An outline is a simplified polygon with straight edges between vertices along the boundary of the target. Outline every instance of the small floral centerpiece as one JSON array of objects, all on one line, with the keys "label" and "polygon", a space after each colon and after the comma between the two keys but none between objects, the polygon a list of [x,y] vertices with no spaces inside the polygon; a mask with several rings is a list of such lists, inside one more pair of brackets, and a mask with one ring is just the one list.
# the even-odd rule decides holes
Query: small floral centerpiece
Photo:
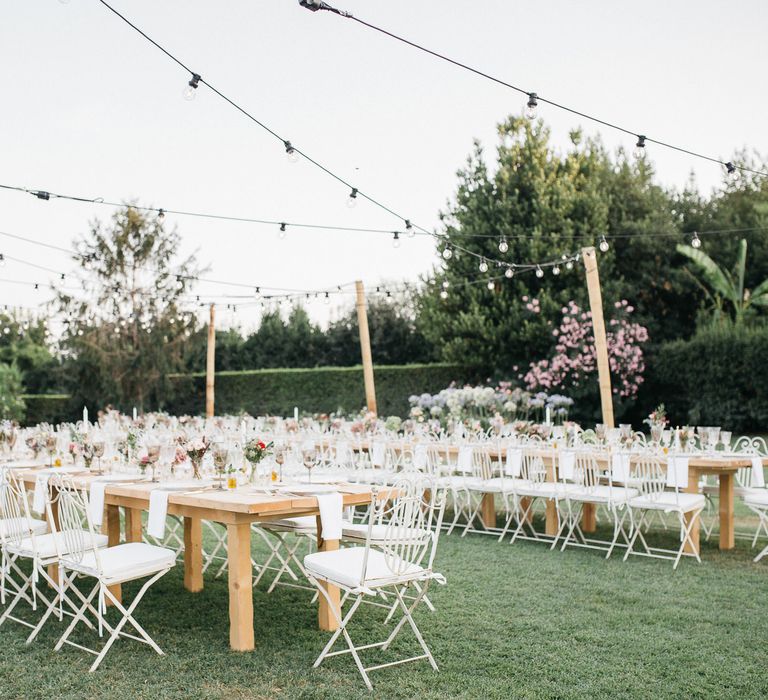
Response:
[{"label": "small floral centerpiece", "polygon": [[271,440],[268,444],[254,437],[246,443],[243,452],[245,458],[250,464],[252,469],[250,478],[253,483],[257,476],[257,465],[270,454],[271,449],[275,445]]},{"label": "small floral centerpiece", "polygon": [[82,456],[85,467],[90,470],[93,459],[94,459],[96,450],[93,442],[86,436],[84,436],[79,446],[81,456]]},{"label": "small floral centerpiece", "polygon": [[377,414],[372,411],[366,411],[362,418],[363,426],[367,432],[371,432],[375,431],[378,423]]},{"label": "small floral centerpiece", "polygon": [[28,448],[32,451],[34,459],[38,459],[37,458],[42,448],[42,443],[39,434],[35,432],[25,438],[25,443]]},{"label": "small floral centerpiece", "polygon": [[504,427],[505,423],[504,417],[500,413],[496,413],[489,421],[490,428],[495,435],[500,435]]},{"label": "small floral centerpiece", "polygon": [[652,439],[655,443],[659,443],[661,439],[664,430],[669,421],[668,420],[664,404],[662,403],[653,411],[648,415],[644,422],[649,425]]},{"label": "small floral centerpiece", "polygon": [[685,426],[678,429],[677,434],[681,448],[684,452],[688,449],[689,445],[692,445],[695,439],[695,429],[689,426]]},{"label": "small floral centerpiece", "polygon": [[388,416],[385,421],[385,428],[389,431],[396,433],[400,430],[402,423],[402,419],[397,416]]},{"label": "small floral centerpiece", "polygon": [[186,454],[193,466],[193,479],[202,479],[201,467],[203,459],[210,446],[209,440],[204,436],[188,441],[184,446]]}]

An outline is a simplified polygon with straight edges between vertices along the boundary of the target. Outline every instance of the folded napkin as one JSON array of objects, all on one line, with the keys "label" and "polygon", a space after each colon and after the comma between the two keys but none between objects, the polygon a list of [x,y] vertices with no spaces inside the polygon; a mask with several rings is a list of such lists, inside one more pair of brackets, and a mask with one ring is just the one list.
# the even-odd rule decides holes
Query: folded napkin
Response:
[{"label": "folded napkin", "polygon": [[629,481],[630,477],[630,454],[626,453],[613,453],[611,459],[611,481],[625,483]]},{"label": "folded napkin", "polygon": [[413,464],[416,469],[422,469],[426,468],[427,464],[427,446],[423,444],[418,444],[415,449],[413,456]]},{"label": "folded napkin", "polygon": [[350,461],[351,457],[351,451],[348,443],[344,441],[341,441],[336,444],[336,460],[338,464],[344,463]]},{"label": "folded napkin", "polygon": [[373,444],[371,450],[371,462],[373,466],[384,466],[385,460],[385,444],[378,442]]},{"label": "folded napkin", "polygon": [[82,470],[76,467],[59,467],[57,468],[48,468],[37,473],[35,483],[33,499],[33,509],[36,513],[41,514],[45,511],[45,507],[48,493],[48,483],[50,476],[59,473],[75,473]]},{"label": "folded napkin", "polygon": [[467,472],[471,472],[473,464],[473,446],[462,445],[459,450],[457,465],[458,471]]},{"label": "folded napkin", "polygon": [[754,456],[752,459],[751,479],[750,486],[754,488],[761,488],[765,487],[764,473],[762,459],[760,456]]},{"label": "folded napkin", "polygon": [[520,477],[522,466],[522,448],[518,447],[509,447],[506,452],[505,476]]},{"label": "folded napkin", "polygon": [[322,529],[322,537],[326,540],[337,540],[341,538],[342,530],[343,498],[340,493],[316,494],[318,503]]},{"label": "folded napkin", "polygon": [[684,489],[688,487],[688,476],[689,458],[684,456],[674,455],[676,456],[669,455],[667,462],[667,477],[666,484],[668,487]]},{"label": "folded napkin", "polygon": [[137,478],[129,475],[122,476],[118,475],[100,477],[91,482],[89,493],[89,500],[91,515],[91,520],[94,526],[100,527],[103,520],[105,490],[110,483],[116,483],[128,481],[133,481]]},{"label": "folded napkin", "polygon": [[569,480],[573,480],[575,468],[576,456],[575,452],[571,450],[562,450],[559,455],[559,475],[561,479]]},{"label": "folded napkin", "polygon": [[149,506],[149,510],[147,526],[147,533],[159,540],[164,540],[168,502],[171,491],[160,489],[155,489],[150,493]]}]

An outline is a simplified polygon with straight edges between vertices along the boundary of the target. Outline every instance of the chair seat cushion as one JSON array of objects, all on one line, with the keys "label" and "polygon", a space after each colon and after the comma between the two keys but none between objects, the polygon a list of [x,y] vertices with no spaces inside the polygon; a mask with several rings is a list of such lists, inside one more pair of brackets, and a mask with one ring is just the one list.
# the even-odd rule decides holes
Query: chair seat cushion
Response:
[{"label": "chair seat cushion", "polygon": [[316,529],[316,516],[301,516],[297,517],[291,517],[273,521],[268,521],[261,524],[266,529],[271,529],[281,531],[291,531],[314,532]]},{"label": "chair seat cushion", "polygon": [[[103,578],[111,580],[129,580],[149,575],[173,566],[176,560],[176,552],[170,549],[145,543],[136,542],[117,545],[99,551],[99,557]],[[98,571],[98,567],[94,553],[90,552],[83,556],[82,560],[72,567],[95,575]]]},{"label": "chair seat cushion", "polygon": [[[355,588],[361,584],[366,547],[349,547],[340,550],[314,553],[306,555],[304,559],[304,565],[308,572],[320,579],[351,588]],[[364,586],[369,587],[391,584],[393,580],[400,580],[418,578],[425,570],[416,564],[407,564],[404,571],[397,574],[390,569],[382,552],[370,549],[368,555]]]},{"label": "chair seat cushion", "polygon": [[578,490],[574,485],[566,484],[559,482],[540,482],[538,483],[531,482],[521,485],[514,490],[519,495],[529,497],[556,498],[565,498],[568,492]]},{"label": "chair seat cushion", "polygon": [[641,496],[628,500],[628,506],[646,509],[661,510],[667,512],[676,511],[685,513],[705,507],[706,501],[705,496],[701,494],[685,493],[675,493],[671,491],[665,491],[653,497],[645,496]]},{"label": "chair seat cushion", "polygon": [[639,495],[639,491],[633,488],[604,485],[599,485],[589,488],[576,488],[567,495],[573,500],[598,503],[622,503]]},{"label": "chair seat cushion", "polygon": [[[388,526],[384,524],[374,524],[371,529],[371,544],[378,544],[383,542],[388,538],[388,534],[391,539],[396,533],[398,540],[407,541],[418,543],[423,542],[431,533],[427,530],[419,528],[409,528],[404,531],[393,531],[388,533]],[[342,528],[342,539],[354,540],[360,542],[365,542],[368,534],[369,525],[365,523],[354,523],[344,522]]]},{"label": "chair seat cushion", "polygon": [[744,503],[748,505],[768,507],[768,489],[764,488],[750,488],[748,489],[744,489],[745,492],[743,496]]},{"label": "chair seat cushion", "polygon": [[[24,538],[19,545],[9,545],[8,548],[11,552],[25,556],[34,556],[35,547],[39,558],[44,559],[56,558],[60,552],[63,556],[71,551],[68,541],[81,540],[85,545],[86,550],[90,547],[91,535],[87,530],[80,530],[78,535],[64,537],[61,532],[36,535],[33,542],[32,538]],[[92,534],[93,541],[98,548],[106,547],[108,543],[108,535],[98,534]]]},{"label": "chair seat cushion", "polygon": [[7,533],[13,533],[22,532],[27,533],[32,532],[37,535],[46,533],[48,528],[46,521],[23,517],[18,518],[0,519],[0,538],[4,538]]},{"label": "chair seat cushion", "polygon": [[503,493],[511,493],[522,487],[530,487],[532,482],[528,480],[512,477],[496,477],[482,482],[486,488],[486,492]]}]

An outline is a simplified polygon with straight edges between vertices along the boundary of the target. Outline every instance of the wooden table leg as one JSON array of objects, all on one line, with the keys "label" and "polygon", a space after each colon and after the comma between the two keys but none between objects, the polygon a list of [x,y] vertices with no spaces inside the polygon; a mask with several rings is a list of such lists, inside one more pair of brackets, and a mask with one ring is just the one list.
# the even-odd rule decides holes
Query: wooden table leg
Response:
[{"label": "wooden table leg", "polygon": [[481,518],[485,527],[489,529],[496,528],[496,514],[494,497],[494,493],[484,493],[482,497],[481,506]]},{"label": "wooden table leg", "polygon": [[203,590],[204,584],[202,571],[203,567],[202,546],[202,522],[200,518],[184,517],[184,587],[191,592],[198,592]]},{"label": "wooden table leg", "polygon": [[720,532],[719,549],[724,550],[734,549],[735,545],[734,514],[734,473],[721,473],[719,476],[719,520]]},{"label": "wooden table leg", "polygon": [[[108,546],[115,546],[120,544],[121,538],[120,507],[116,505],[106,505],[106,516],[105,520],[108,539]],[[109,587],[111,593],[118,601],[122,602],[121,589],[120,583]],[[111,601],[106,597],[107,605],[111,605]]]},{"label": "wooden table leg", "polygon": [[[323,593],[318,596],[319,605],[318,610],[318,619],[319,629],[326,631],[335,631],[338,627],[338,621],[337,616],[340,616],[340,592],[338,587],[330,584],[321,583],[332,602],[330,605]],[[318,551],[334,551],[339,549],[339,540],[325,540],[322,536],[322,526],[319,514],[317,517],[317,539]],[[333,605],[334,610],[331,609],[331,604]]]},{"label": "wooden table leg", "polygon": [[251,550],[251,529],[249,522],[227,525],[228,549],[229,611],[230,625],[230,647],[237,651],[250,651],[254,649],[254,634]]},{"label": "wooden table leg", "polygon": [[547,499],[545,504],[546,508],[546,515],[545,532],[547,535],[554,536],[557,534],[559,527],[559,517],[556,503],[554,499]]},{"label": "wooden table leg", "polygon": [[520,497],[520,508],[521,512],[527,512],[526,518],[526,522],[530,524],[533,522],[533,515],[532,511],[528,511],[528,509],[531,504],[531,499],[528,497]]},{"label": "wooden table leg", "polygon": [[582,511],[582,522],[581,526],[583,532],[595,532],[596,528],[596,504],[592,503],[584,503]]},{"label": "wooden table leg", "polygon": [[142,509],[127,508],[125,509],[126,519],[126,541],[131,543],[142,542]]},{"label": "wooden table leg", "polygon": [[[691,530],[690,538],[695,546],[686,541],[684,552],[692,554],[700,552],[700,518],[697,518]],[[689,475],[688,486],[685,492],[692,493],[699,493],[699,481],[700,475],[696,469],[689,467]],[[686,526],[690,525],[690,515],[686,514],[685,517]]]}]

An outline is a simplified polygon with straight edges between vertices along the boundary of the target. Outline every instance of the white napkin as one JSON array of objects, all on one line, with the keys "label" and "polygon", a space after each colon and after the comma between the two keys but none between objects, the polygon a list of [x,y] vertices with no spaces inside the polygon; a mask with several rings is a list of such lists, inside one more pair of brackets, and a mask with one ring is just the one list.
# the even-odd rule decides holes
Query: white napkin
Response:
[{"label": "white napkin", "polygon": [[611,481],[625,483],[629,481],[630,477],[630,455],[626,453],[613,453],[611,459]]},{"label": "white napkin", "polygon": [[372,466],[384,466],[385,460],[385,444],[383,443],[377,442],[372,445],[371,460]]},{"label": "white napkin", "polygon": [[103,517],[105,490],[109,483],[116,483],[135,480],[137,478],[127,475],[123,476],[117,475],[100,477],[91,482],[89,493],[89,501],[91,513],[91,519],[94,526],[100,527],[103,521]]},{"label": "white napkin", "polygon": [[156,489],[150,492],[148,521],[147,526],[147,533],[159,540],[164,539],[168,504],[168,501],[171,491],[160,489]]},{"label": "white napkin", "polygon": [[559,459],[559,475],[561,479],[569,480],[573,480],[575,468],[576,455],[574,451],[570,450],[564,450],[560,452]]},{"label": "white napkin", "polygon": [[318,503],[322,529],[322,537],[326,540],[337,540],[341,538],[342,530],[343,498],[340,493],[334,493],[320,494],[316,495]]},{"label": "white napkin", "polygon": [[339,465],[351,461],[351,455],[350,448],[348,442],[341,441],[336,444],[336,461]]},{"label": "white napkin", "polygon": [[462,445],[459,450],[457,465],[458,471],[465,472],[471,472],[473,464],[473,446]]},{"label": "white napkin", "polygon": [[509,447],[506,452],[505,476],[519,477],[522,469],[522,448],[518,447]]},{"label": "white napkin", "polygon": [[413,466],[417,469],[422,469],[426,468],[427,464],[427,446],[423,444],[418,444],[415,449],[413,456]]},{"label": "white napkin", "polygon": [[37,474],[35,482],[33,501],[33,509],[36,513],[40,514],[44,513],[48,489],[48,481],[50,474],[41,472]]},{"label": "white napkin", "polygon": [[765,486],[764,474],[762,458],[758,456],[754,456],[752,459],[752,466],[750,486],[754,488],[764,488]]},{"label": "white napkin", "polygon": [[667,462],[667,475],[666,484],[668,487],[684,489],[688,487],[688,476],[689,458],[684,456],[675,456],[669,455]]}]

